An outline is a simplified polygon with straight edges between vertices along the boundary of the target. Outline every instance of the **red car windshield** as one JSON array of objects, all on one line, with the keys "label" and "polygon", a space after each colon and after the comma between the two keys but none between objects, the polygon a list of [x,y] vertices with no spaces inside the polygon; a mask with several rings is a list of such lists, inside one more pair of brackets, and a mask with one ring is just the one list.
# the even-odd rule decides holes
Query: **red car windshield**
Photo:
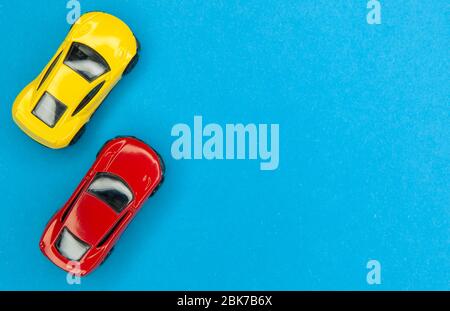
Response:
[{"label": "red car windshield", "polygon": [[122,179],[117,176],[113,175],[109,173],[98,173],[92,182],[89,186],[87,191],[95,196],[107,204],[115,211],[119,213],[126,207],[130,204],[133,199],[133,195],[130,189],[127,185]]}]

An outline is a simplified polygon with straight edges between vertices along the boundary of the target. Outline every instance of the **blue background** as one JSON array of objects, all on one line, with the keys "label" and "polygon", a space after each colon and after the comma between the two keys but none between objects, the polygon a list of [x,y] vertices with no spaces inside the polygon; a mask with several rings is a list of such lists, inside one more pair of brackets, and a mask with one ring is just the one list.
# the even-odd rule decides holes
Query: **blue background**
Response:
[{"label": "blue background", "polygon": [[[143,44],[142,59],[133,73],[122,80],[93,119],[81,141],[73,147],[57,151],[46,149],[30,139],[17,128],[10,117],[12,102],[23,87],[40,73],[68,32],[65,1],[0,1],[0,21],[2,72],[0,76],[0,177],[2,214],[0,218],[0,289],[58,289],[67,290],[110,289],[188,290],[201,289],[449,289],[450,120],[449,115],[449,1],[382,1],[382,25],[372,26],[366,23],[366,1],[187,1],[81,1],[82,11],[103,10],[119,17],[128,23]],[[136,135],[148,142],[163,155],[167,166],[166,182],[155,197],[150,200],[124,234],[107,262],[78,285],[68,286],[64,274],[39,252],[38,242],[48,219],[68,198],[94,160],[95,154],[105,140],[120,134]],[[172,127],[179,122],[192,124],[194,115],[202,115],[204,123],[280,123],[280,165],[278,171],[259,171],[259,161],[175,161],[170,155]],[[381,261],[383,285],[369,286],[366,282],[366,262],[372,258]]]}]

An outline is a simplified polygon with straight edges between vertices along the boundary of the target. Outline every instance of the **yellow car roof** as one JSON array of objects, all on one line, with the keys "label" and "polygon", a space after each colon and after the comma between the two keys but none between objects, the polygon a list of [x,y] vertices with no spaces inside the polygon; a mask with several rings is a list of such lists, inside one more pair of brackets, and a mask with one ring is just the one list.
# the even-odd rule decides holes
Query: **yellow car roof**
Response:
[{"label": "yellow car roof", "polygon": [[[73,111],[83,99],[91,90],[97,84],[90,83],[80,75],[72,69],[62,63],[56,70],[51,82],[48,84],[48,88],[45,90],[67,106],[69,111]],[[101,76],[99,79],[102,80]]]}]

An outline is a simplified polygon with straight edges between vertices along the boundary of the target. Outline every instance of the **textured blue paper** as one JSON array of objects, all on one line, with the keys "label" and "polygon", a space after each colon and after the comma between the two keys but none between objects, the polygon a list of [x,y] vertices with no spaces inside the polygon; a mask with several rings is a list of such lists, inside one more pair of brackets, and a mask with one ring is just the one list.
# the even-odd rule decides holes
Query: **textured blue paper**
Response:
[{"label": "textured blue paper", "polygon": [[[0,184],[2,189],[0,227],[0,289],[47,289],[70,290],[107,289],[131,290],[268,289],[356,289],[360,290],[399,289],[449,289],[450,271],[449,240],[450,193],[449,16],[448,1],[382,1],[382,25],[367,25],[366,1],[290,1],[161,1],[81,1],[83,11],[103,10],[118,16],[130,25],[143,45],[141,60],[133,73],[121,81],[91,122],[84,136],[76,146],[60,151],[45,149],[22,133],[11,120],[11,106],[19,91],[40,72],[67,34],[65,1],[0,1],[1,69],[0,80]],[[120,240],[108,261],[79,285],[67,285],[65,273],[49,262],[40,252],[37,244],[47,221],[68,198],[93,161],[103,141],[120,134],[137,135],[163,154],[167,167],[166,182],[157,195],[148,202]],[[259,171],[259,161],[175,161],[171,156],[171,128],[179,122],[192,124],[194,115],[201,115],[205,123],[280,123],[280,167],[274,171]],[[366,264],[371,258],[381,262],[382,284],[369,286],[366,281]]]}]

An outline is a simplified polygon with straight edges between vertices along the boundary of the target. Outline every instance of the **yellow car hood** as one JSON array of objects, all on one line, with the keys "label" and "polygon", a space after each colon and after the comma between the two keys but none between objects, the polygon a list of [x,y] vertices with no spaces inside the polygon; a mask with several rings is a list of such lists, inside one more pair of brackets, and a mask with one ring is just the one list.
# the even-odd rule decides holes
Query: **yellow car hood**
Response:
[{"label": "yellow car hood", "polygon": [[137,47],[137,42],[130,28],[121,20],[107,13],[94,12],[83,15],[78,22],[74,24],[72,31],[70,33],[70,40],[73,42],[79,42],[87,45],[96,50],[99,54],[103,56],[113,70],[120,68],[127,64],[136,53]]}]

